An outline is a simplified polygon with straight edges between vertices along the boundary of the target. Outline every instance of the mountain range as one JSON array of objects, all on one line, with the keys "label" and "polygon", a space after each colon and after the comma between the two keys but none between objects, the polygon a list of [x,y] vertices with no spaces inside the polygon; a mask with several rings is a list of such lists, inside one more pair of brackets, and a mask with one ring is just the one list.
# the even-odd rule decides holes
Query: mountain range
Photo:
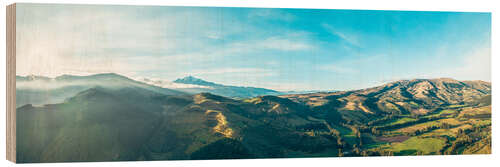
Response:
[{"label": "mountain range", "polygon": [[[226,86],[191,77],[176,79],[173,83],[205,86],[219,91],[203,91],[199,88],[169,89],[151,85],[114,74],[103,74],[83,77],[67,76],[53,79],[47,78],[19,77],[18,82],[58,83],[39,95],[51,94],[55,91],[74,92],[59,103],[46,103],[42,106],[32,105],[29,101],[32,95],[18,97],[26,103],[17,107],[17,162],[115,161],[120,160],[160,160],[301,157],[442,154],[484,153],[491,152],[491,83],[482,81],[459,81],[447,78],[404,80],[393,82],[376,87],[350,91],[322,92],[302,94],[281,94],[275,91],[257,88]],[[245,96],[221,96],[227,92]],[[23,91],[33,85],[22,85]],[[267,93],[276,93],[276,95],[264,95]]]},{"label": "mountain range", "polygon": [[53,78],[41,76],[16,76],[17,88],[17,107],[27,104],[37,105],[59,103],[81,91],[93,87],[98,86],[111,88],[132,87],[137,86],[160,93],[168,95],[181,94],[193,94],[205,92],[228,97],[237,98],[245,98],[266,95],[276,95],[287,94],[291,92],[281,92],[269,89],[251,87],[229,86],[206,81],[190,76],[178,79],[172,82],[168,81],[150,79],[146,78],[133,79],[120,75],[112,73],[99,74],[86,76],[63,75]]},{"label": "mountain range", "polygon": [[485,96],[491,94],[491,83],[482,81],[459,81],[448,78],[441,78],[439,79],[426,79],[404,80],[392,82],[381,86],[353,91],[341,91],[330,93],[315,93],[300,95],[284,95],[280,97],[292,99],[299,103],[303,103],[311,107],[321,107],[332,106],[332,109],[337,110],[355,121],[365,121],[370,119],[371,115],[402,114],[412,114],[423,115],[440,109],[440,107],[448,105],[463,105]]},{"label": "mountain range", "polygon": [[59,103],[64,101],[64,100],[77,94],[77,93],[93,87],[102,87],[111,89],[115,89],[127,87],[137,87],[167,95],[175,95],[186,94],[185,92],[156,86],[137,81],[124,76],[112,73],[105,73],[99,74],[85,76],[63,75],[53,78],[41,76],[16,76],[16,106],[18,107],[27,104],[39,105]]}]

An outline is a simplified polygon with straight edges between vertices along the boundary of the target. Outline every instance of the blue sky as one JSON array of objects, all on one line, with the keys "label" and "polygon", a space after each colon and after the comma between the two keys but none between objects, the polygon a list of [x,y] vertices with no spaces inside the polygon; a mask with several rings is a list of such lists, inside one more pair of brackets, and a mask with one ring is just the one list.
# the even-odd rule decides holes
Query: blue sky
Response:
[{"label": "blue sky", "polygon": [[448,77],[463,80],[491,80],[491,13],[382,11],[295,9],[218,8],[188,7],[163,7],[60,5],[19,4],[17,10],[17,74],[55,76],[63,74],[83,75],[108,72],[113,72],[132,77],[145,77],[170,80],[190,75],[221,84],[262,87],[280,90],[340,90],[366,88],[401,79]]}]

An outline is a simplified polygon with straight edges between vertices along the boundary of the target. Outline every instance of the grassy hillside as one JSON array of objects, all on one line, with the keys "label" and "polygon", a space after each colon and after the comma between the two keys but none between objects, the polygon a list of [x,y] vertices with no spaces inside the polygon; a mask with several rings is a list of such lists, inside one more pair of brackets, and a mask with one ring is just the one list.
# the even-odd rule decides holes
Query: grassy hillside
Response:
[{"label": "grassy hillside", "polygon": [[[327,129],[322,134],[308,134],[307,125],[324,124],[320,122],[310,120],[301,115],[309,109],[289,100],[276,97],[262,97],[260,105],[206,93],[189,96],[174,96],[161,94],[141,88],[133,88],[111,89],[100,87],[95,87],[79,93],[75,96],[67,99],[64,103],[47,105],[39,107],[27,105],[18,108],[18,162],[50,162],[83,161],[146,160],[179,159],[192,159],[233,158],[241,153],[241,158],[258,157],[288,157],[293,151],[293,155],[309,156],[327,149],[336,150],[337,146],[334,138]],[[219,146],[236,153],[223,155],[210,153]]]},{"label": "grassy hillside", "polygon": [[77,93],[61,103],[38,106],[27,104],[17,108],[17,154],[18,162],[110,161],[123,160],[164,160],[295,157],[410,155],[463,154],[491,154],[491,91],[489,83],[481,82],[463,82],[447,79],[423,80],[401,81],[373,88],[353,91],[276,96],[262,96],[245,99],[234,99],[207,93],[191,95],[181,94],[176,95],[166,94],[139,86],[114,88],[104,87],[93,87]]},{"label": "grassy hillside", "polygon": [[99,88],[93,88],[80,93],[63,104],[47,105],[43,107],[34,107],[30,105],[26,105],[18,109],[17,114],[17,150],[17,158],[18,162],[53,162],[76,161],[95,161],[118,160],[133,160],[139,157],[141,147],[148,139],[154,129],[159,123],[159,113],[143,110],[135,105],[128,103],[120,97],[114,95]]}]

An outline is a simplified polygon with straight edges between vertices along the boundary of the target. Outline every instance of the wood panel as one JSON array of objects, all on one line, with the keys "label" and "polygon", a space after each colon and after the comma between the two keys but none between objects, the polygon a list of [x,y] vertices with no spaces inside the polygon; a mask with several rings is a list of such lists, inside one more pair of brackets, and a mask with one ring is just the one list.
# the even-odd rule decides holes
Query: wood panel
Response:
[{"label": "wood panel", "polygon": [[7,27],[7,35],[6,48],[7,54],[6,58],[7,66],[6,72],[7,80],[6,86],[7,85],[6,96],[7,102],[6,107],[7,105],[6,112],[7,124],[6,137],[7,135],[6,144],[6,157],[8,161],[16,162],[16,107],[16,82],[15,78],[16,70],[16,16],[16,4],[12,4],[7,7],[6,15]]}]

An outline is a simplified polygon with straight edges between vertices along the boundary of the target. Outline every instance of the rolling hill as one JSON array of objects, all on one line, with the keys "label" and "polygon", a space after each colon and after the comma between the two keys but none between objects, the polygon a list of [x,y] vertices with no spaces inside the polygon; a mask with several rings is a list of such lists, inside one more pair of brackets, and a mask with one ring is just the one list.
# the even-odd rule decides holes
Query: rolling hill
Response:
[{"label": "rolling hill", "polygon": [[447,78],[442,78],[438,79],[426,79],[404,80],[392,82],[381,86],[353,91],[341,91],[330,93],[316,93],[296,95],[285,95],[281,96],[312,107],[326,107],[331,106],[331,110],[337,110],[343,114],[346,118],[354,121],[363,122],[375,117],[391,114],[412,114],[423,115],[438,110],[443,106],[452,105],[462,105],[491,94],[491,84],[483,81],[459,81]]},{"label": "rolling hill", "polygon": [[[268,95],[242,99],[226,97],[210,93],[187,94],[168,91],[136,83],[132,86],[92,86],[76,93],[62,102],[37,106],[27,104],[17,108],[18,162],[106,161],[129,160],[169,160],[247,158],[298,157],[365,156],[390,155],[474,154],[491,152],[491,84],[483,81],[458,81],[450,79],[419,79],[397,81],[376,87],[359,90],[274,96]],[[192,78],[177,82],[213,86],[218,84]],[[125,78],[103,77],[94,81],[120,81]],[[76,81],[81,78],[65,77],[64,80]]]},{"label": "rolling hill", "polygon": [[[39,107],[28,104],[17,109],[18,117],[17,125],[18,149],[17,156],[19,162],[43,162],[88,161],[141,160],[230,158],[239,155],[243,158],[287,157],[288,152],[293,151],[296,155],[315,153],[319,150],[324,150],[325,146],[336,148],[335,142],[330,135],[320,136],[311,136],[298,129],[302,126],[315,123],[304,116],[308,109],[290,100],[272,96],[262,98],[259,107],[255,108],[255,102],[245,102],[207,93],[192,95],[164,95],[142,88],[128,88],[112,89],[101,87],[94,87],[78,93],[61,104],[50,104]],[[211,147],[222,148],[230,152],[220,152],[212,156],[211,152],[216,151]],[[319,143],[310,147],[301,145],[309,143]],[[283,106],[269,108],[270,104]]]}]

